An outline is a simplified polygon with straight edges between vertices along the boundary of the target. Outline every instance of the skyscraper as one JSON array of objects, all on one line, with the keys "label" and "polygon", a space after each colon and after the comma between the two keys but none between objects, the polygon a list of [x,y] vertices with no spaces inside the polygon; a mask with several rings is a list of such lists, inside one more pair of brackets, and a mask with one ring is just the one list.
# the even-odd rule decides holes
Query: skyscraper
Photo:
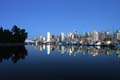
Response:
[{"label": "skyscraper", "polygon": [[50,42],[50,32],[47,32],[47,42]]},{"label": "skyscraper", "polygon": [[61,41],[64,41],[65,36],[64,33],[61,33]]},{"label": "skyscraper", "polygon": [[43,38],[40,34],[39,41],[42,42],[43,42]]},{"label": "skyscraper", "polygon": [[120,41],[120,30],[117,30],[116,35],[116,40]]}]

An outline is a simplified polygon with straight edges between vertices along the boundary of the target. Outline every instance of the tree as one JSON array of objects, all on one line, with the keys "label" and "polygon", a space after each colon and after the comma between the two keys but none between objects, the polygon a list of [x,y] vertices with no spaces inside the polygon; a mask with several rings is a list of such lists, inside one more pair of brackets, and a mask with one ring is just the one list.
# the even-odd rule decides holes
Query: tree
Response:
[{"label": "tree", "polygon": [[19,34],[20,32],[20,28],[18,28],[15,24],[11,30],[13,33],[14,34]]},{"label": "tree", "polygon": [[3,29],[4,28],[0,27],[0,42],[3,42],[2,37],[3,39]]},{"label": "tree", "polygon": [[0,43],[4,43],[2,42],[7,43],[20,43],[18,42],[23,43],[27,37],[27,31],[26,33],[25,29],[21,29],[19,28],[15,25],[14,25],[11,30],[5,29],[4,30],[1,26],[0,29]]}]

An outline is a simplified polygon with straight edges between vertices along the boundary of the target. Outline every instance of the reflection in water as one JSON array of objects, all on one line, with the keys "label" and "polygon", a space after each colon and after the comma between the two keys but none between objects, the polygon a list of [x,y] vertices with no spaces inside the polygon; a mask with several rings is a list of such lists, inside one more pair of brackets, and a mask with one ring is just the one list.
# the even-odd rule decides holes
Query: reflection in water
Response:
[{"label": "reflection in water", "polygon": [[47,45],[47,53],[49,56],[50,52],[50,45]]},{"label": "reflection in water", "polygon": [[37,48],[41,51],[47,49],[47,53],[50,54],[50,52],[55,51],[63,53],[69,53],[67,54],[72,55],[76,56],[76,55],[81,53],[82,54],[89,54],[93,56],[96,56],[100,54],[111,55],[109,54],[115,53],[119,58],[120,56],[120,49],[118,48],[112,48],[112,49],[108,47],[102,47],[98,46],[94,47],[90,47],[84,46],[85,47],[81,46],[64,46],[50,45],[40,45],[38,46],[39,45],[35,46]]},{"label": "reflection in water", "polygon": [[[120,79],[120,58],[117,58],[116,55],[120,55],[120,49],[111,49],[107,47],[105,48],[96,47],[98,48],[92,47],[73,46],[65,46],[47,45],[41,45],[35,47],[42,51],[40,51],[40,52],[32,47],[34,46],[26,46],[26,50],[23,46],[9,47],[1,47],[0,50],[0,57],[1,61],[4,61],[3,64],[0,65],[0,80],[72,80],[86,80],[84,79],[91,80],[104,80],[104,79],[108,80],[112,79],[115,80],[119,80],[115,78],[119,78]],[[12,63],[6,65],[6,62],[3,60],[7,60],[7,59],[11,60],[14,62],[15,62],[19,61],[17,64],[18,65],[10,64]],[[23,59],[26,58],[23,62],[23,63],[18,60]],[[29,56],[25,57],[27,53],[28,50],[28,52]],[[45,50],[47,52],[48,50],[48,54],[45,54]],[[99,55],[101,56],[95,57],[91,57],[94,56],[96,56]],[[114,54],[112,54],[111,56],[111,53],[116,53]],[[106,56],[106,55],[110,55],[110,56]],[[81,54],[79,55],[76,54]],[[76,56],[74,57],[75,54]],[[91,56],[88,55],[93,55]],[[9,65],[9,69],[8,67]]]},{"label": "reflection in water", "polygon": [[25,56],[27,56],[27,51],[25,47],[26,46],[0,46],[0,62],[3,62],[3,60],[7,60],[11,59],[12,61],[12,62],[16,63],[21,59],[25,59]]}]

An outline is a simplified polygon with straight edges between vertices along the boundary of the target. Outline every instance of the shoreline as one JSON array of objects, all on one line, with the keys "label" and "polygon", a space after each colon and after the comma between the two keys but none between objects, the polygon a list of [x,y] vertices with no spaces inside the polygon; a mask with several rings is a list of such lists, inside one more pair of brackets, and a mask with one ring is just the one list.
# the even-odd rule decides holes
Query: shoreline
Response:
[{"label": "shoreline", "polygon": [[22,46],[26,45],[26,43],[0,43],[0,46]]}]

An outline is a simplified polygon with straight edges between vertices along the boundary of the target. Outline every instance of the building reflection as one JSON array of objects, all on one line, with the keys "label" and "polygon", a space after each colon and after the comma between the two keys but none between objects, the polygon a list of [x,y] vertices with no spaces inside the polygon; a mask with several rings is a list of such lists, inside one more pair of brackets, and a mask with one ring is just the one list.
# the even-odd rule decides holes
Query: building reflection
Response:
[{"label": "building reflection", "polygon": [[49,56],[50,53],[50,49],[51,51],[50,46],[51,45],[47,45],[47,53]]},{"label": "building reflection", "polygon": [[88,54],[94,56],[96,56],[102,54],[109,55],[115,53],[119,58],[120,56],[120,49],[119,48],[115,48],[103,47],[98,46],[94,47],[90,46],[92,47],[82,46],[65,46],[51,45],[36,45],[38,46],[34,46],[41,51],[46,50],[47,50],[47,53],[50,54],[50,52],[55,51],[63,53],[61,54],[67,53],[67,54],[76,56],[78,54]]},{"label": "building reflection", "polygon": [[11,60],[13,63],[17,63],[19,60],[24,59],[25,59],[25,58],[27,55],[27,51],[25,47],[26,46],[0,46],[0,62],[3,62],[5,60]]}]

